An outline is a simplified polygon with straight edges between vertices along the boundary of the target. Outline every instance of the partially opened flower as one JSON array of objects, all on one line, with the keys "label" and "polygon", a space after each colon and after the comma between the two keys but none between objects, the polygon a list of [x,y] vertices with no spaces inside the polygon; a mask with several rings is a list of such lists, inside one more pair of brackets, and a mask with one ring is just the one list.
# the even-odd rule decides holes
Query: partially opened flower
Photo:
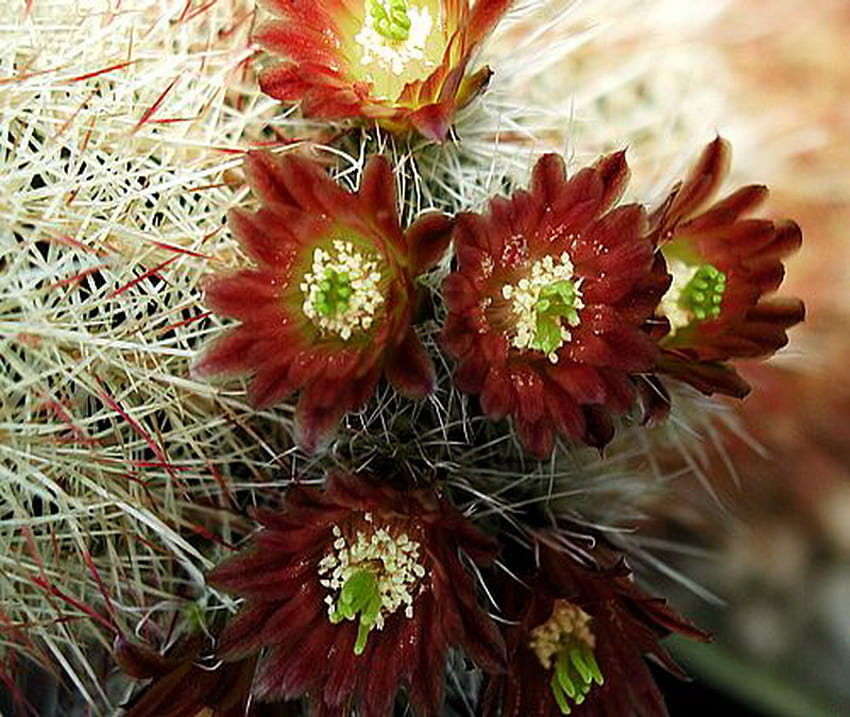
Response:
[{"label": "partially opened flower", "polygon": [[258,407],[273,405],[300,390],[296,419],[301,444],[309,451],[333,432],[342,414],[363,404],[371,396],[383,373],[405,395],[419,397],[431,391],[434,369],[411,324],[416,276],[436,262],[447,246],[452,221],[437,211],[424,214],[404,233],[399,225],[392,172],[383,156],[372,157],[366,165],[360,190],[353,194],[341,188],[316,164],[290,153],[281,157],[254,151],[246,156],[247,179],[263,206],[253,214],[239,209],[230,213],[229,224],[247,254],[257,263],[257,267],[213,278],[206,286],[205,301],[215,311],[243,322],[215,341],[202,355],[194,368],[196,375],[254,373],[250,388],[251,401]]},{"label": "partially opened flower", "polygon": [[597,564],[585,563],[542,542],[537,545],[539,557],[537,571],[522,584],[512,577],[505,576],[499,596],[507,620],[504,625],[509,660],[507,672],[490,677],[483,698],[484,717],[518,717],[568,714],[578,717],[624,716],[659,717],[667,714],[662,696],[643,657],[649,656],[675,675],[684,676],[659,641],[673,632],[704,641],[708,636],[675,614],[662,599],[648,597],[636,586],[626,565],[609,551],[596,550]]},{"label": "partially opened flower", "polygon": [[566,179],[563,159],[553,154],[543,156],[535,166],[530,191],[516,191],[510,199],[494,198],[485,214],[460,214],[454,232],[458,268],[444,280],[444,296],[449,312],[441,335],[442,345],[459,362],[454,381],[463,392],[480,393],[482,410],[494,419],[512,415],[518,435],[528,450],[542,457],[551,452],[556,432],[603,446],[612,436],[611,416],[629,409],[635,396],[630,374],[652,368],[656,348],[643,328],[669,281],[646,236],[645,211],[635,204],[611,208],[622,192],[629,175],[622,152],[614,154]]},{"label": "partially opened flower", "polygon": [[390,712],[397,689],[404,687],[418,715],[440,714],[447,649],[462,648],[483,670],[497,670],[503,665],[504,647],[498,632],[477,603],[474,581],[461,562],[461,550],[475,563],[487,563],[494,554],[494,543],[469,523],[447,500],[428,488],[401,491],[362,475],[335,473],[327,479],[326,488],[291,487],[282,513],[262,511],[257,515],[263,526],[250,549],[218,566],[208,577],[213,586],[246,597],[241,611],[225,630],[217,653],[226,660],[238,660],[260,652],[254,695],[264,701],[308,695],[316,715],[348,714],[353,707],[361,717],[382,717]]},{"label": "partially opened flower", "polygon": [[249,714],[250,692],[256,664],[254,656],[232,663],[223,663],[211,656],[206,635],[198,632],[179,641],[163,655],[144,644],[119,637],[115,646],[115,660],[127,674],[136,679],[150,679],[149,683],[125,705],[125,717],[196,717],[203,714],[213,717],[244,717]]},{"label": "partially opened flower", "polygon": [[470,10],[468,0],[267,0],[266,5],[279,18],[262,24],[253,37],[268,52],[286,59],[262,73],[259,82],[264,92],[283,101],[300,101],[305,116],[323,119],[358,118],[373,121],[394,132],[412,129],[437,142],[445,139],[456,110],[470,101],[486,84],[491,73],[487,67],[467,76],[471,56],[505,11],[511,0],[478,0]]},{"label": "partially opened flower", "polygon": [[709,144],[686,180],[674,190],[653,217],[655,237],[665,257],[673,281],[659,308],[669,323],[669,331],[660,341],[663,352],[658,365],[659,371],[670,374],[707,393],[717,391],[737,396],[745,395],[750,387],[726,362],[733,357],[751,358],[769,356],[788,342],[787,329],[804,319],[804,306],[799,299],[762,298],[778,288],[784,276],[782,260],[801,245],[801,232],[796,222],[746,218],[768,195],[765,186],[748,185],[709,205],[727,171],[730,149],[728,143],[719,138]]}]

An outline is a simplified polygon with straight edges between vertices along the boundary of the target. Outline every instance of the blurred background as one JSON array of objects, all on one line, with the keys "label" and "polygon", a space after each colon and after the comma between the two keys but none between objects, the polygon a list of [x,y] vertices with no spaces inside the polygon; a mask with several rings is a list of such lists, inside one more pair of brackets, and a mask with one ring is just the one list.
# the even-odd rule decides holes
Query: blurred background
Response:
[{"label": "blurred background", "polygon": [[[772,190],[767,210],[772,216],[796,218],[804,230],[803,250],[789,262],[783,293],[803,297],[807,306],[807,322],[791,331],[791,345],[770,363],[745,368],[754,391],[738,410],[743,434],[726,436],[726,454],[715,452],[708,469],[719,496],[719,503],[692,484],[683,487],[690,510],[676,502],[675,518],[655,527],[659,536],[697,542],[711,554],[673,560],[681,570],[726,602],[716,607],[671,585],[673,601],[715,634],[715,644],[705,651],[678,644],[679,655],[697,678],[765,715],[850,715],[850,498],[850,315],[846,299],[850,285],[850,7],[846,1],[734,0],[716,20],[710,37],[729,68],[721,79],[729,113],[725,123],[736,150],[733,172],[745,181],[766,182]],[[691,693],[676,690],[671,714],[683,714]]]}]

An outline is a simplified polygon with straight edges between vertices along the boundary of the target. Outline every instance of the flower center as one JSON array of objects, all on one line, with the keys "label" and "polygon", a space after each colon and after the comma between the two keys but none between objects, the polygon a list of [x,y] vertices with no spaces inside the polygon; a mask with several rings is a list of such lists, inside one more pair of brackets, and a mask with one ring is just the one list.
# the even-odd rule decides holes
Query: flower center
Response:
[{"label": "flower center", "polygon": [[571,713],[570,700],[576,705],[582,704],[594,683],[602,685],[604,680],[594,655],[595,637],[590,629],[591,617],[577,606],[565,600],[558,599],[554,602],[551,616],[548,620],[530,631],[529,647],[535,653],[544,669],[552,671],[550,686],[561,713],[567,715]]},{"label": "flower center", "polygon": [[413,604],[419,584],[427,572],[420,559],[420,544],[405,533],[386,527],[374,527],[371,515],[367,513],[363,530],[354,531],[353,536],[346,536],[338,525],[333,527],[334,542],[333,549],[319,562],[318,569],[321,584],[330,591],[325,600],[328,606],[329,620],[335,624],[345,620],[354,620],[359,614],[359,623],[354,652],[359,656],[364,650],[371,629],[383,629],[385,617],[403,609],[405,618],[413,618]]},{"label": "flower center", "polygon": [[710,264],[694,265],[687,264],[679,260],[672,260],[669,264],[668,269],[672,277],[671,285],[661,304],[661,310],[670,322],[671,334],[694,322],[717,318],[720,314],[722,301],[726,290],[727,280],[726,274]]},{"label": "flower center", "polygon": [[317,247],[313,253],[311,271],[304,274],[300,287],[304,295],[302,307],[304,313],[321,330],[339,335],[344,340],[348,340],[354,333],[368,330],[384,300],[380,290],[381,274],[376,261],[357,251],[352,243],[334,239],[330,251]]},{"label": "flower center", "polygon": [[356,52],[364,80],[372,84],[373,95],[378,98],[394,100],[400,96],[406,84],[427,77],[442,59],[444,44],[438,18],[433,17],[434,3],[409,0],[368,0],[368,11],[364,13],[363,26],[354,38]]},{"label": "flower center", "polygon": [[573,281],[573,266],[568,254],[564,253],[557,260],[548,255],[532,265],[530,277],[521,279],[516,285],[503,285],[502,297],[511,301],[511,308],[516,318],[516,322],[511,342],[515,348],[542,351],[553,364],[558,362],[557,350],[572,338],[568,327],[578,326],[580,322],[579,311],[584,305],[581,299],[580,280]]},{"label": "flower center", "polygon": [[411,20],[408,11],[408,6],[406,0],[370,0],[370,13],[373,20],[373,27],[379,34],[388,39],[402,42],[407,40],[410,36]]}]

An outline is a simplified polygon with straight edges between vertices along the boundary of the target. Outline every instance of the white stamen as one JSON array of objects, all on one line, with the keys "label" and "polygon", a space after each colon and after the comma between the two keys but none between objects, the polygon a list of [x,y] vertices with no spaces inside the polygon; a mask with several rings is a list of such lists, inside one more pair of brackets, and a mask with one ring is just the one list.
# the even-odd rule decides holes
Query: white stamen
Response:
[{"label": "white stamen", "polygon": [[692,322],[693,317],[687,309],[681,306],[679,302],[683,292],[700,268],[698,265],[690,265],[677,259],[668,262],[668,272],[672,277],[671,285],[660,302],[659,311],[668,319],[670,326],[670,335],[674,334],[679,330]]},{"label": "white stamen", "polygon": [[552,669],[553,657],[571,642],[582,642],[593,650],[595,646],[595,637],[590,629],[591,616],[575,605],[565,600],[559,599],[554,602],[552,614],[546,622],[532,629],[529,634],[529,648],[535,653],[544,669]]},{"label": "white stamen", "polygon": [[[405,41],[397,41],[380,34],[374,26],[375,20],[372,13],[367,12],[363,29],[354,37],[363,49],[361,63],[364,67],[377,62],[397,76],[403,73],[411,61],[421,61],[426,59],[424,52],[427,40],[432,30],[434,22],[428,8],[408,8],[408,14],[411,24],[408,37]],[[436,63],[427,63],[432,66]]]},{"label": "white stamen", "polygon": [[[569,254],[565,252],[556,260],[551,256],[547,256],[532,265],[530,277],[521,279],[515,286],[507,284],[502,287],[501,294],[504,299],[511,301],[511,308],[517,319],[510,345],[522,350],[531,348],[537,332],[537,311],[536,306],[543,288],[555,282],[567,280],[572,282],[575,288],[576,296],[574,307],[577,311],[584,307],[580,291],[581,279],[573,281],[573,265]],[[561,326],[561,346],[571,340],[571,332],[565,326]],[[557,363],[558,355],[554,351],[547,355],[551,363]],[[567,321],[572,326],[578,326],[579,320]]]},{"label": "white stamen", "polygon": [[[381,275],[377,261],[368,258],[349,242],[334,239],[330,252],[318,247],[314,250],[311,271],[304,275],[300,287],[305,296],[302,306],[305,315],[323,330],[337,334],[344,340],[348,340],[355,332],[368,330],[374,321],[375,315],[385,300],[380,290]],[[351,291],[347,305],[331,315],[321,313],[317,306],[321,292],[321,284],[330,271],[347,275]]]},{"label": "white stamen", "polygon": [[[334,614],[336,598],[348,579],[357,571],[365,569],[375,574],[382,603],[382,610],[375,622],[375,628],[382,629],[386,615],[392,614],[403,607],[406,618],[413,618],[413,604],[417,586],[426,573],[425,567],[420,562],[420,544],[404,533],[396,537],[383,526],[367,532],[358,530],[351,541],[341,538],[333,543],[334,550],[321,559],[318,565],[320,584],[330,592],[332,598],[328,605],[328,615]],[[373,523],[372,514],[365,514],[364,521]],[[340,529],[335,525],[334,535]]]}]

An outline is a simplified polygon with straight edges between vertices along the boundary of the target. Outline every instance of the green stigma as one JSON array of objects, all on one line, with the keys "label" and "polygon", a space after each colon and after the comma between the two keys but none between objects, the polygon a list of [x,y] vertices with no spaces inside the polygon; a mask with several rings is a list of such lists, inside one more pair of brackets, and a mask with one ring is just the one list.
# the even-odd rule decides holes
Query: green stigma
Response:
[{"label": "green stigma", "polygon": [[568,716],[571,712],[570,702],[579,705],[583,703],[594,683],[601,686],[605,682],[591,647],[583,643],[577,642],[558,652],[550,685],[556,702],[562,714]]},{"label": "green stigma", "polygon": [[677,302],[680,307],[691,314],[695,320],[702,321],[717,318],[721,310],[721,305],[726,288],[727,275],[709,263],[699,266],[694,274],[682,290]]},{"label": "green stigma", "polygon": [[374,23],[374,29],[381,35],[393,41],[403,42],[407,40],[410,34],[411,22],[408,13],[408,6],[406,0],[370,0],[370,10]]},{"label": "green stigma", "polygon": [[547,355],[553,354],[564,342],[564,336],[563,319],[571,326],[579,325],[578,309],[582,307],[578,291],[572,281],[566,279],[553,282],[541,288],[537,300],[534,305],[535,319],[535,329],[533,338],[530,344],[530,348],[540,351]]},{"label": "green stigma", "polygon": [[324,276],[318,283],[318,289],[314,301],[315,310],[322,316],[333,318],[346,309],[349,305],[352,294],[352,288],[349,275],[345,272],[339,272],[329,267],[325,272]]},{"label": "green stigma", "polygon": [[357,636],[354,648],[355,655],[361,655],[364,651],[368,635],[380,614],[382,606],[382,601],[377,579],[374,573],[368,570],[362,569],[355,572],[345,581],[338,598],[335,611],[330,615],[330,621],[335,624],[344,620],[353,620],[359,612],[360,616]]}]

